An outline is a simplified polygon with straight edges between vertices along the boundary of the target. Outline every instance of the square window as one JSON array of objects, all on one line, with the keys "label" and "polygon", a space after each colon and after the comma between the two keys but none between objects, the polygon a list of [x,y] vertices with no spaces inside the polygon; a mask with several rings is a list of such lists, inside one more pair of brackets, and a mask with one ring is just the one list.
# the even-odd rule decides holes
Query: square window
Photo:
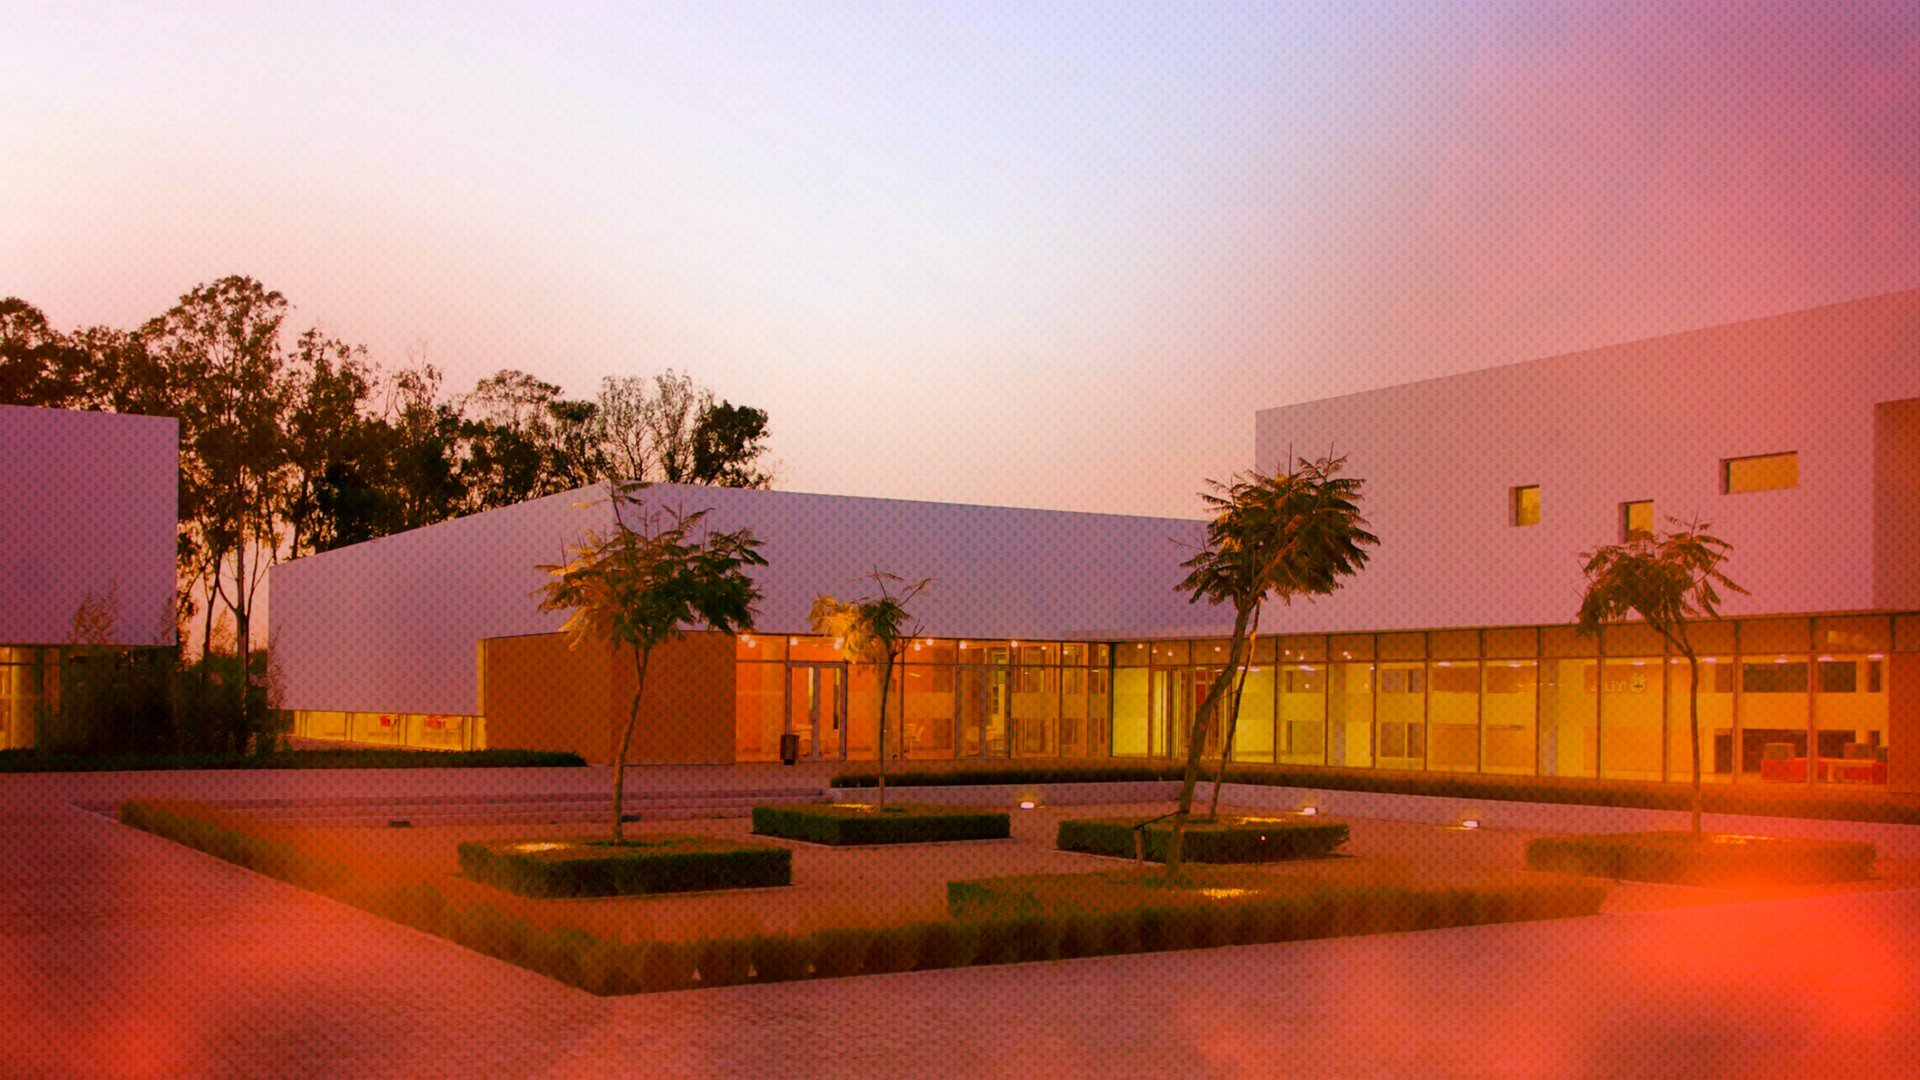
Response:
[{"label": "square window", "polygon": [[1540,521],[1540,489],[1538,485],[1515,486],[1511,490],[1511,524],[1515,527],[1537,525]]},{"label": "square window", "polygon": [[1623,540],[1632,540],[1652,537],[1654,529],[1654,504],[1652,500],[1625,502],[1621,504],[1621,528]]},{"label": "square window", "polygon": [[1756,456],[1726,459],[1722,463],[1722,488],[1725,493],[1743,493],[1794,488],[1798,486],[1797,451]]}]

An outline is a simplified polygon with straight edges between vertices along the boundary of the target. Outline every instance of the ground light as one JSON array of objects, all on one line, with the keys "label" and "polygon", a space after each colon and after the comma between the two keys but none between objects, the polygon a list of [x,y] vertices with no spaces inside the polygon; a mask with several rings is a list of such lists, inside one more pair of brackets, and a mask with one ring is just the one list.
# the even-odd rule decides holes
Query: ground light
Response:
[{"label": "ground light", "polygon": [[1319,812],[1317,805],[1302,805],[1294,812],[1301,816],[1317,816]]},{"label": "ground light", "polygon": [[1030,811],[1035,809],[1037,804],[1034,800],[1022,800],[1018,805],[1021,810]]},{"label": "ground light", "polygon": [[1460,819],[1454,827],[1463,830],[1479,830],[1482,826],[1482,821],[1479,817],[1468,816]]}]

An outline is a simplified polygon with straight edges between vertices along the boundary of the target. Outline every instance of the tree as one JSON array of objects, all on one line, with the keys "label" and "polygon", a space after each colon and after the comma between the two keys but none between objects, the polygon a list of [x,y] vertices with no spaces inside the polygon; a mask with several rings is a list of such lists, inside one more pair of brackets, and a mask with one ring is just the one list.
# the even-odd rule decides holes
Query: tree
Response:
[{"label": "tree", "polygon": [[749,528],[723,534],[705,527],[705,510],[688,513],[648,506],[640,496],[644,483],[609,484],[607,500],[614,521],[610,533],[589,530],[568,550],[566,563],[539,566],[550,578],[538,591],[541,611],[571,611],[563,628],[571,648],[594,646],[628,651],[637,681],[614,761],[612,828],[615,843],[623,842],[624,768],[638,718],[652,650],[694,626],[732,634],[750,630],[760,593],[746,568],[766,564]]},{"label": "tree", "polygon": [[868,578],[875,582],[879,595],[843,601],[825,593],[816,597],[809,617],[814,633],[835,636],[845,654],[857,664],[873,667],[880,677],[879,740],[879,805],[885,807],[887,747],[887,710],[893,672],[914,637],[919,635],[921,627],[908,611],[906,606],[934,582],[928,577],[906,584],[895,594],[894,587],[903,585],[905,579],[876,569]]},{"label": "tree", "polygon": [[[1299,460],[1296,469],[1285,474],[1237,476],[1229,486],[1212,482],[1213,492],[1202,495],[1214,512],[1204,548],[1183,564],[1189,572],[1176,588],[1191,593],[1190,602],[1231,603],[1236,616],[1225,667],[1208,691],[1194,719],[1188,742],[1187,761],[1168,854],[1168,877],[1179,875],[1185,833],[1205,745],[1230,684],[1242,677],[1261,609],[1268,595],[1279,595],[1286,604],[1296,596],[1329,595],[1340,587],[1342,578],[1356,574],[1370,558],[1365,548],[1378,545],[1359,509],[1362,480],[1340,476],[1346,458],[1325,457],[1315,461]],[[1222,771],[1231,745],[1231,729],[1223,747]]]},{"label": "tree", "polygon": [[746,406],[735,406],[723,399],[717,405],[709,403],[702,409],[693,433],[691,482],[727,487],[764,488],[770,486],[772,475],[753,466],[765,453],[767,414],[764,410]]},{"label": "tree", "polygon": [[1692,833],[1700,836],[1703,798],[1699,743],[1699,660],[1687,633],[1689,620],[1701,617],[1717,619],[1722,590],[1746,593],[1722,571],[1732,546],[1707,532],[1709,524],[1669,518],[1672,528],[1638,535],[1622,543],[1604,546],[1581,554],[1586,583],[1577,618],[1577,631],[1584,635],[1598,634],[1602,624],[1638,615],[1688,661],[1692,797]]},{"label": "tree", "polygon": [[[205,591],[209,632],[215,600],[223,600],[234,617],[241,672],[251,679],[251,612],[266,569],[277,558],[285,539],[286,514],[292,502],[284,432],[292,392],[280,333],[289,307],[284,297],[247,277],[226,277],[188,292],[171,310],[141,328],[142,363],[158,369],[155,397],[170,398],[182,428],[180,509],[183,560],[197,572]],[[252,717],[243,704],[233,736],[234,749],[243,749]]]}]

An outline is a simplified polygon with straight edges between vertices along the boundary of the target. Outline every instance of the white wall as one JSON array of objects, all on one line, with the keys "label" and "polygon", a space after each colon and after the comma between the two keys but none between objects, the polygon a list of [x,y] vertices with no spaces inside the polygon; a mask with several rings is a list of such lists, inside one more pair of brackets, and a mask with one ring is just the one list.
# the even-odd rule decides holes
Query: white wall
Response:
[{"label": "white wall", "polygon": [[168,614],[174,589],[178,471],[178,424],[174,418],[0,406],[0,644],[64,643],[70,639],[74,614],[88,593],[103,594],[112,587],[121,605],[115,644],[172,644],[173,628]]},{"label": "white wall", "polygon": [[[1338,595],[1277,614],[1273,629],[1313,632],[1572,622],[1582,581],[1577,553],[1619,540],[1618,504],[1652,498],[1661,517],[1699,515],[1734,546],[1728,572],[1752,593],[1728,599],[1728,614],[1837,611],[1874,608],[1875,403],[1920,397],[1920,290],[1847,304],[1259,412],[1255,455],[1262,470],[1280,468],[1291,444],[1296,457],[1348,452],[1349,474],[1365,479],[1365,512],[1381,542],[1369,566]],[[1720,493],[1721,459],[1797,450],[1801,481],[1796,489],[1746,494]],[[1529,527],[1509,527],[1509,489],[1526,483],[1542,486],[1542,523]]]},{"label": "white wall", "polygon": [[[768,632],[807,632],[807,612],[818,593],[855,596],[872,587],[857,580],[877,567],[908,578],[933,577],[938,582],[914,604],[931,637],[1063,638],[1071,628],[1137,626],[1196,621],[1196,613],[1174,589],[1183,562],[1203,537],[1199,522],[750,490],[659,485],[647,498],[686,511],[709,509],[713,529],[753,528],[769,565],[755,574],[764,595],[756,625]],[[273,569],[271,622],[290,708],[471,713],[476,710],[475,646],[479,638],[553,631],[565,619],[536,611],[537,563],[560,561],[564,544],[586,526],[605,526],[607,511],[576,505],[601,494],[588,488],[299,560]]]}]

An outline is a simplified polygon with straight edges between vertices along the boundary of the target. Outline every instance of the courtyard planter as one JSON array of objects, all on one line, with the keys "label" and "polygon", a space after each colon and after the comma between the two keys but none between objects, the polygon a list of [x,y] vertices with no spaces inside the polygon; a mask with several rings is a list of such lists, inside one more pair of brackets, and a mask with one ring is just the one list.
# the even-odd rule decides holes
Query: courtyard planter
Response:
[{"label": "courtyard planter", "polygon": [[757,834],[838,846],[867,845],[1009,838],[1011,832],[1008,812],[923,804],[896,804],[882,808],[866,803],[835,803],[756,806],[752,812],[753,832]]},{"label": "courtyard planter", "polygon": [[461,843],[458,850],[460,864],[468,878],[522,895],[536,897],[602,897],[780,886],[791,884],[791,851],[770,845],[748,844],[710,836],[660,835],[633,839],[617,844],[609,840],[508,840]]},{"label": "courtyard planter", "polygon": [[[1326,857],[1349,839],[1349,827],[1343,823],[1260,816],[1223,816],[1213,822],[1189,821],[1185,834],[1184,856],[1187,861],[1206,863],[1255,863]],[[1138,820],[1129,818],[1068,819],[1059,823],[1057,846],[1062,850],[1125,858],[1136,857],[1135,827]],[[1163,819],[1145,827],[1145,858],[1164,863],[1171,840],[1172,823]]]}]

